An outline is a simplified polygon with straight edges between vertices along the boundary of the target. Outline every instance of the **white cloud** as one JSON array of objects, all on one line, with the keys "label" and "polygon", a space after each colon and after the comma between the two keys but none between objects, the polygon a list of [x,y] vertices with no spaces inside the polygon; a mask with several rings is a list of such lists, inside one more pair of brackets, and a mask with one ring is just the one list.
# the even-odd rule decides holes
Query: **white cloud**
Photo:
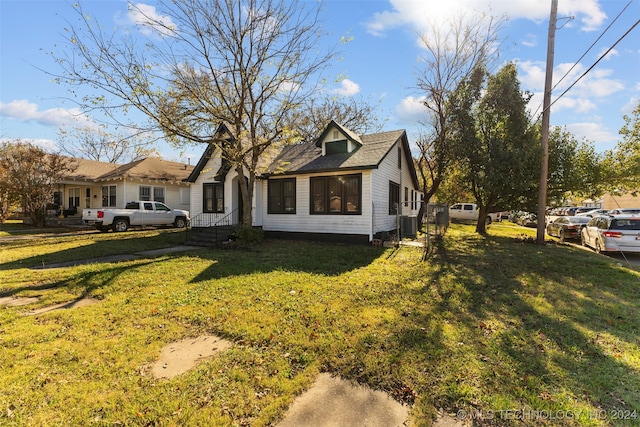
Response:
[{"label": "white cloud", "polygon": [[[615,49],[611,49],[606,55],[603,59],[603,60],[607,61],[613,58],[613,57],[617,57],[621,56],[619,51]],[[605,54],[608,48],[604,47],[606,48],[602,48],[598,54],[598,58]]]},{"label": "white cloud", "polygon": [[565,96],[559,99],[554,103],[552,107],[552,111],[555,112],[565,109],[569,109],[576,113],[585,113],[596,110],[597,108],[596,104],[591,101],[587,99],[581,98],[573,98]]},{"label": "white cloud", "polygon": [[618,138],[617,133],[612,132],[607,129],[600,123],[588,122],[581,123],[575,123],[567,124],[566,127],[568,131],[575,135],[578,140],[586,139],[594,142],[597,144],[610,144],[616,142]]},{"label": "white cloud", "polygon": [[410,96],[403,99],[396,107],[396,113],[398,117],[403,123],[410,124],[417,124],[424,121],[427,117],[428,113],[426,108],[423,103],[425,98],[421,96],[417,98]]},{"label": "white cloud", "polygon": [[159,14],[154,6],[142,3],[135,3],[128,6],[127,16],[129,23],[139,26],[142,33],[146,35],[157,33],[161,35],[169,35],[176,26],[169,16]]},{"label": "white cloud", "polygon": [[[620,81],[607,78],[613,74],[613,70],[609,69],[593,69],[581,79],[568,91],[566,96],[571,96],[581,98],[603,98],[624,90],[624,86]],[[545,64],[541,62],[527,61],[517,63],[520,69],[519,78],[524,89],[534,92],[541,91],[544,87],[545,75]],[[554,95],[559,95],[571,85],[577,81],[586,69],[581,64],[563,63],[554,67],[553,77],[554,89]]]},{"label": "white cloud", "polygon": [[640,97],[637,96],[631,97],[628,103],[624,105],[621,109],[621,114],[626,115],[630,116],[636,107],[637,108],[639,104],[640,106]]},{"label": "white cloud", "polygon": [[70,109],[56,108],[49,109],[39,112],[38,105],[23,99],[24,100],[15,100],[8,103],[0,103],[0,115],[6,117],[18,120],[22,122],[33,121],[46,126],[55,126],[76,125],[79,123],[89,123],[88,118],[79,109],[75,108]]},{"label": "white cloud", "polygon": [[[500,1],[496,2],[469,0],[449,0],[445,1],[429,0],[416,1],[412,0],[390,0],[391,9],[375,14],[367,25],[369,33],[378,36],[384,35],[385,32],[399,26],[409,25],[412,29],[422,32],[431,27],[433,23],[439,23],[462,16],[465,12],[474,11],[490,14],[494,16],[507,16],[511,19],[526,19],[536,21],[542,21],[548,19],[550,12],[550,3],[536,0]],[[602,24],[606,17],[599,4],[598,0],[567,0],[559,3],[558,16],[576,16],[581,25],[582,31],[594,31]]]},{"label": "white cloud", "polygon": [[0,143],[19,141],[25,143],[29,143],[36,146],[41,148],[48,152],[56,152],[60,149],[56,142],[48,139],[41,139],[19,138],[0,138]]},{"label": "white cloud", "polygon": [[332,94],[333,93],[343,96],[351,96],[355,95],[360,92],[360,86],[356,83],[348,79],[345,79],[340,82],[340,88],[332,90]]},{"label": "white cloud", "polygon": [[537,36],[534,34],[527,34],[522,40],[521,38],[520,44],[521,44],[526,47],[533,48],[531,47],[536,47],[538,43]]}]

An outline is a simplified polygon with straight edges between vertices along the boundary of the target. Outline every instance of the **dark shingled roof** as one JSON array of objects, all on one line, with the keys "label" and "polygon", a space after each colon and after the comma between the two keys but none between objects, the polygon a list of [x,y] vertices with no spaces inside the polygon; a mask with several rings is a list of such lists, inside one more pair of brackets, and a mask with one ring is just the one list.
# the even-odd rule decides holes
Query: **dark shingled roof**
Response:
[{"label": "dark shingled roof", "polygon": [[321,148],[314,143],[297,144],[285,147],[266,170],[265,175],[305,173],[358,169],[369,169],[376,168],[398,140],[405,139],[401,143],[406,143],[406,135],[404,130],[391,131],[367,135],[361,135],[359,138],[362,143],[361,147],[350,153],[341,153],[322,156]]}]

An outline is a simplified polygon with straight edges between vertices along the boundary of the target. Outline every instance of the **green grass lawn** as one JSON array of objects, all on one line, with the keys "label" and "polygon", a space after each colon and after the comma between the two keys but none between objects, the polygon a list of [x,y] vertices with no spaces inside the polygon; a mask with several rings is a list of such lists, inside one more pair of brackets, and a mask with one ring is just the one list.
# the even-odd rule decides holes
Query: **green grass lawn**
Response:
[{"label": "green grass lawn", "polygon": [[[429,425],[438,409],[481,413],[488,425],[640,425],[640,274],[607,258],[572,246],[551,243],[543,248],[532,243],[532,230],[505,224],[493,224],[486,238],[473,233],[473,226],[453,225],[427,262],[417,248],[381,248],[269,240],[250,250],[198,250],[148,259],[46,270],[30,269],[45,264],[181,244],[185,235],[167,230],[38,238],[28,241],[0,241],[0,296],[41,296],[39,303],[22,307],[0,308],[0,425],[223,425],[275,425],[298,394],[310,386],[319,371],[328,371],[387,392],[412,406],[411,417],[414,425]],[[158,358],[160,349],[169,342],[212,332],[234,342],[233,347],[172,380],[154,379],[145,367]],[[23,312],[83,296],[101,299],[101,304],[25,317]],[[524,415],[524,422],[509,419]]]}]

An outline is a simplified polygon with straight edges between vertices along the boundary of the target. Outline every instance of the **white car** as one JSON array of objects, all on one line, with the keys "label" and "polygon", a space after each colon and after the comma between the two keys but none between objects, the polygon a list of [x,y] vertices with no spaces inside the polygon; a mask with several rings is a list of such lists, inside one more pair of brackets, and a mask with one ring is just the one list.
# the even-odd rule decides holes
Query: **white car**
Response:
[{"label": "white car", "polygon": [[606,252],[640,252],[640,215],[599,215],[592,218],[583,229],[581,233],[581,239],[583,246],[592,247],[597,253]]},{"label": "white car", "polygon": [[581,212],[576,214],[576,216],[582,216],[593,217],[597,215],[604,215],[608,213],[610,211],[607,209],[594,209],[585,212]]}]

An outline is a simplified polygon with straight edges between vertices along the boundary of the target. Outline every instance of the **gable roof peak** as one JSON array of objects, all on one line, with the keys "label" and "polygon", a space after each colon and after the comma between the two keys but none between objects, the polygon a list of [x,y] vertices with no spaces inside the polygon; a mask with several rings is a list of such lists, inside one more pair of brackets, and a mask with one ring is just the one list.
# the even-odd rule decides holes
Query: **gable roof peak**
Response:
[{"label": "gable roof peak", "polygon": [[357,134],[334,120],[331,120],[322,133],[318,138],[315,143],[316,147],[321,147],[323,142],[326,138],[330,131],[337,129],[340,132],[349,140],[361,146],[362,145],[362,141],[361,137]]}]

